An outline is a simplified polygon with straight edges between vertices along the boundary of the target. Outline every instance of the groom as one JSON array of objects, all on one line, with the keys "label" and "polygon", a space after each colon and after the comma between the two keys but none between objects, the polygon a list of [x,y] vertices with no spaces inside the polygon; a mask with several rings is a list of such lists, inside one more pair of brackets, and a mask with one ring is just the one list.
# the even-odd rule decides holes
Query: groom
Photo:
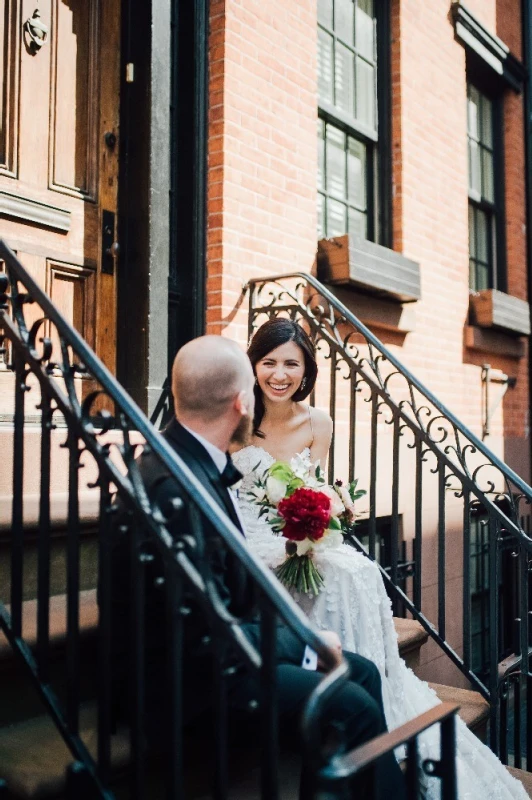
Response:
[{"label": "groom", "polygon": [[[180,350],[173,365],[172,386],[176,416],[162,434],[234,524],[245,535],[234,499],[228,487],[240,477],[227,454],[230,443],[245,445],[251,433],[254,407],[254,376],[248,359],[235,343],[219,336],[204,336],[190,342]],[[344,653],[351,669],[351,680],[329,701],[323,722],[337,724],[344,729],[346,748],[351,749],[386,731],[378,669],[369,661],[356,655]],[[300,715],[311,692],[323,678],[315,657],[286,626],[279,625],[277,637],[277,676],[280,729],[300,737]],[[207,554],[219,597],[231,613],[249,620],[242,623],[242,631],[256,645],[259,641],[259,626],[253,615],[253,586],[237,558],[225,547],[214,529],[205,520],[203,529]],[[190,701],[191,711],[198,711],[212,682],[212,656],[205,644],[209,632],[204,616],[192,601],[186,603],[191,607],[185,624],[184,664],[185,698]],[[165,653],[160,648],[164,640],[165,594],[162,588],[162,566],[155,557],[146,588],[147,686],[163,685]],[[164,512],[173,508],[172,503],[180,494],[178,485],[151,453],[141,456],[139,463],[148,492]],[[229,689],[229,707],[237,714],[260,696],[258,676],[247,671],[243,664],[236,662]],[[129,631],[128,608],[121,598],[126,578],[127,544],[118,540],[114,556],[115,609],[115,631]],[[388,754],[377,765],[379,798],[401,800],[404,796],[404,781],[393,754]],[[178,537],[190,524],[185,510],[182,518],[175,516],[171,528]],[[323,636],[336,650],[339,660],[342,656],[339,640],[333,632]],[[353,781],[352,796],[361,797],[364,781],[359,778]],[[153,697],[146,703],[152,713],[165,704],[161,693],[158,704]],[[308,800],[310,794],[302,787],[301,800]]]}]

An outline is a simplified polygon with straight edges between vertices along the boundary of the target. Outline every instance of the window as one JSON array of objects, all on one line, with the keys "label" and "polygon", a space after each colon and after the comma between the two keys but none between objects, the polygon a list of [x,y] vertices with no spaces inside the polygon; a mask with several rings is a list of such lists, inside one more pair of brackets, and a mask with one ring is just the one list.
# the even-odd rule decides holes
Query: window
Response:
[{"label": "window", "polygon": [[374,0],[318,0],[318,151],[319,157],[318,180],[318,238],[337,236],[350,233],[372,240],[379,238],[375,207],[377,196],[376,186],[379,139],[377,80],[377,21]]},{"label": "window", "polygon": [[494,123],[495,103],[470,83],[468,84],[467,103],[467,122],[469,183],[469,234],[470,288],[476,291],[496,288],[504,290],[502,273],[501,242],[501,217],[496,188],[497,183],[496,172],[497,162],[495,128]]}]

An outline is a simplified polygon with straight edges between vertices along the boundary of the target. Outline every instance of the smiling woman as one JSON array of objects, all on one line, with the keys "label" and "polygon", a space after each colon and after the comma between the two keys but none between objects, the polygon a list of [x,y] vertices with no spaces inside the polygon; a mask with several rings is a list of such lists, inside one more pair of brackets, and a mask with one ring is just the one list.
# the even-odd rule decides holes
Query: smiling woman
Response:
[{"label": "smiling woman", "polygon": [[282,318],[275,318],[262,325],[254,335],[248,353],[256,376],[255,395],[254,439],[257,443],[267,441],[267,451],[276,458],[289,459],[306,448],[310,448],[312,460],[325,464],[332,436],[332,421],[325,412],[309,407],[304,401],[311,393],[317,377],[317,368],[313,344],[303,329],[295,322]]}]

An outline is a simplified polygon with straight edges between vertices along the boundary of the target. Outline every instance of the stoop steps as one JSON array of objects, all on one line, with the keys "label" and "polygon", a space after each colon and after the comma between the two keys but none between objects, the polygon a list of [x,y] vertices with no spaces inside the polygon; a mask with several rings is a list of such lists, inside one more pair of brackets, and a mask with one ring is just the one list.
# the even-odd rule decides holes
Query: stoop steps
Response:
[{"label": "stoop steps", "polygon": [[[9,799],[60,798],[64,783],[65,769],[72,759],[56,730],[46,715],[39,699],[18,666],[6,641],[0,636],[0,779],[5,779],[9,788]],[[82,696],[86,695],[81,714],[81,736],[91,751],[95,752],[97,742],[94,697],[94,687],[90,680],[98,615],[95,588],[80,592],[80,631],[86,654],[82,679]],[[461,717],[477,735],[484,736],[489,712],[488,705],[477,692],[432,684],[440,699],[459,703]],[[60,693],[65,678],[62,668],[61,656],[64,651],[66,632],[66,604],[64,594],[52,598],[50,613],[51,645],[57,666],[50,681]],[[256,778],[259,769],[255,749],[246,753],[239,745],[232,783],[234,800],[258,800]],[[428,636],[420,624],[412,620],[396,619],[400,652],[408,665],[415,670],[419,662],[419,653]],[[188,759],[191,769],[187,796],[194,800],[207,800],[209,790],[202,761],[202,741],[192,730],[189,737],[191,749]],[[117,776],[117,798],[126,797],[128,793],[120,787],[121,772],[128,762],[129,746],[127,731],[118,730],[112,741],[112,760]],[[281,759],[283,799],[296,800],[298,777],[297,759],[294,755]],[[24,636],[31,646],[36,641],[36,600],[30,599],[24,603]],[[155,772],[150,777],[149,800],[165,796],[162,778]],[[532,774],[508,768],[521,779],[532,798]]]}]

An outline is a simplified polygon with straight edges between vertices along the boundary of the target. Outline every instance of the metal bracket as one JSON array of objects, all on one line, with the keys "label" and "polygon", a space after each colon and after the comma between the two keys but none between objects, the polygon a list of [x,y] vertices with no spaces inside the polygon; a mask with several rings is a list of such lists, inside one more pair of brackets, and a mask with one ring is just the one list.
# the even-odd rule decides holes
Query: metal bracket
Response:
[{"label": "metal bracket", "polygon": [[[511,377],[497,370],[493,371],[490,364],[483,364],[481,372],[481,380],[484,385],[483,392],[483,419],[482,438],[483,440],[490,435],[490,423],[496,410],[498,409],[508,389],[513,388],[516,384],[516,377]],[[490,385],[495,383],[500,385],[501,389],[492,400],[490,396]]]}]

